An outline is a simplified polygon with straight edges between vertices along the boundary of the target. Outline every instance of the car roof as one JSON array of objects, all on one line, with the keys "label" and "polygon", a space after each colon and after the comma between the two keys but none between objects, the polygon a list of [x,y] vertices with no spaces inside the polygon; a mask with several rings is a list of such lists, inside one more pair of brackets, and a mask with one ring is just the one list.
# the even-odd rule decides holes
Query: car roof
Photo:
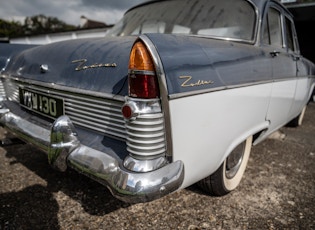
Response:
[{"label": "car roof", "polygon": [[[274,2],[276,4],[281,5],[290,15],[290,12],[285,8],[281,2],[280,4],[280,0],[246,0],[250,2],[251,2],[260,10],[264,9],[265,5],[269,2]],[[147,1],[138,5],[135,6],[127,10],[126,13],[134,9],[142,6],[147,5],[158,2],[167,1],[175,1],[173,0],[150,0],[152,1]]]}]

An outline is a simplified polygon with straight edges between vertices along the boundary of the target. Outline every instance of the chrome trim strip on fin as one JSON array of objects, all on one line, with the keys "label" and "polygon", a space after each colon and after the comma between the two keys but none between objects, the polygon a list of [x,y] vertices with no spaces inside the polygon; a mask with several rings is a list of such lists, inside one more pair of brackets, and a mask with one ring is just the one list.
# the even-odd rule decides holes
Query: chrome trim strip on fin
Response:
[{"label": "chrome trim strip on fin", "polygon": [[169,96],[167,85],[166,78],[161,59],[160,58],[155,46],[149,38],[145,35],[141,35],[140,34],[139,39],[143,41],[152,56],[159,84],[160,90],[161,103],[164,116],[164,120],[166,143],[166,157],[170,158],[170,161],[173,155],[172,138],[171,126],[170,119],[170,113],[169,104],[168,100]]}]

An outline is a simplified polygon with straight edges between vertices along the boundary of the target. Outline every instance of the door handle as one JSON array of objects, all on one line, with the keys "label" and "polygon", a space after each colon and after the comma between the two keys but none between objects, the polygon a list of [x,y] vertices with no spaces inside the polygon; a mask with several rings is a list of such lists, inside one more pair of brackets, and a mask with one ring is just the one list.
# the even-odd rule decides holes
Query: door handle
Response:
[{"label": "door handle", "polygon": [[278,56],[280,53],[280,51],[279,51],[273,50],[275,51],[271,51],[270,54],[273,58]]},{"label": "door handle", "polygon": [[301,58],[299,55],[292,55],[294,61],[299,61]]}]

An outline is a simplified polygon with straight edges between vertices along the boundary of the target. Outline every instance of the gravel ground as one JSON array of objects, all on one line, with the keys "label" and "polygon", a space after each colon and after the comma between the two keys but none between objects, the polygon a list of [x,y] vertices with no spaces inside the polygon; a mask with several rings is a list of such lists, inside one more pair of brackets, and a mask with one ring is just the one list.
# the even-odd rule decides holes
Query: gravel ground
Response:
[{"label": "gravel ground", "polygon": [[99,184],[74,171],[70,170],[65,173],[59,173],[50,168],[47,162],[46,156],[29,145],[20,143],[0,148],[0,230],[5,229],[315,229],[315,171],[315,121],[315,104],[311,103],[308,107],[303,125],[298,128],[282,128],[281,132],[286,135],[285,140],[269,139],[253,148],[246,172],[241,184],[237,190],[223,197],[210,197],[203,193],[198,187],[194,186],[149,203],[129,205],[112,197],[108,190]]}]

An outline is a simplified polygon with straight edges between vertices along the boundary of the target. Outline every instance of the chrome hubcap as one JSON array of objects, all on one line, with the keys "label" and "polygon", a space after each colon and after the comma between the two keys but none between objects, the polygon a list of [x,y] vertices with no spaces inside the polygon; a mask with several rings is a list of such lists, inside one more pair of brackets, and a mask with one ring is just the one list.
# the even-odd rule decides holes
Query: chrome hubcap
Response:
[{"label": "chrome hubcap", "polygon": [[234,177],[238,171],[240,167],[242,162],[245,149],[245,146],[246,142],[243,142],[235,148],[227,158],[226,161],[226,166],[225,170],[226,178],[230,179]]}]

